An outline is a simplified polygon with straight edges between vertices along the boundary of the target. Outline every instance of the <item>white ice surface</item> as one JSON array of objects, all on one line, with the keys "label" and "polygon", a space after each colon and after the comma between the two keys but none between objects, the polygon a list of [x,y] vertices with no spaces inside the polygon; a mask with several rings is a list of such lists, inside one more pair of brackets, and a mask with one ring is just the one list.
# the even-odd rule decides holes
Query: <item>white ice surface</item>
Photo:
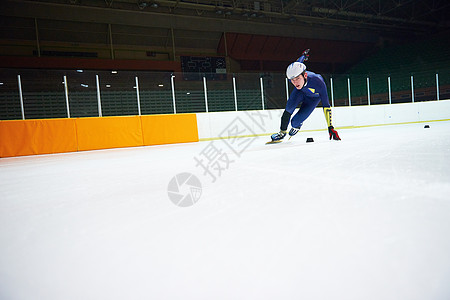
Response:
[{"label": "white ice surface", "polygon": [[[416,124],[340,130],[341,142],[329,141],[325,132],[301,132],[286,144],[264,145],[268,137],[234,140],[249,147],[238,157],[223,140],[207,142],[0,159],[0,300],[7,300],[196,299],[294,299],[397,300],[450,299],[450,122],[432,122],[427,130],[423,124]],[[202,195],[197,203],[189,207],[178,207],[169,200],[167,191],[170,180],[183,171],[194,174],[202,182]],[[216,182],[195,163],[214,146],[233,161],[220,174],[211,166]],[[305,143],[306,137],[314,137],[315,143]]]}]

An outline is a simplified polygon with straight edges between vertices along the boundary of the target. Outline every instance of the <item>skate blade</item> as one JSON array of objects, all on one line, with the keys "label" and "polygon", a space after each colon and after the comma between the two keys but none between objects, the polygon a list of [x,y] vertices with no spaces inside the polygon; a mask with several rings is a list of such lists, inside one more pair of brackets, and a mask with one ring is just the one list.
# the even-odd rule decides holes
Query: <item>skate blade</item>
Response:
[{"label": "skate blade", "polygon": [[283,140],[279,140],[275,141],[271,141],[265,143],[267,144],[275,144],[283,142],[281,141]]}]

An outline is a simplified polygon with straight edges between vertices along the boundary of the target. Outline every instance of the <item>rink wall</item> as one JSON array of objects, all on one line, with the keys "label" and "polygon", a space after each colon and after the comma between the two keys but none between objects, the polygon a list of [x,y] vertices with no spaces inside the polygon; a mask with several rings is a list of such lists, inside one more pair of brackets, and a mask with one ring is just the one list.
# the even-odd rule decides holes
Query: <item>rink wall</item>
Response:
[{"label": "rink wall", "polygon": [[[283,109],[273,110],[218,112],[187,114],[87,118],[27,120],[0,121],[0,157],[71,152],[89,150],[143,146],[189,142],[236,137],[245,137],[263,135],[268,135],[279,130],[280,120]],[[337,129],[396,124],[402,124],[435,121],[450,120],[450,100],[399,104],[345,107],[333,107],[333,124]],[[322,108],[317,108],[302,126],[302,131],[315,131],[326,130],[326,124]]]},{"label": "rink wall", "polygon": [[[384,105],[359,106],[347,107],[332,107],[333,120],[333,124],[337,129],[396,124],[403,124],[446,120],[450,120],[450,100]],[[234,112],[225,112],[197,113],[198,131],[199,140],[206,140],[236,137],[267,135],[278,131],[280,126],[280,121],[283,109],[277,110],[244,111]],[[311,115],[304,123],[302,127],[302,131],[314,131],[327,130],[327,128],[322,107],[315,109]]]},{"label": "rink wall", "polygon": [[0,157],[5,157],[40,154],[59,153],[103,149],[127,147],[189,142],[198,142],[198,134],[196,114],[178,114],[176,115],[160,115],[92,118],[55,119],[29,120],[0,121]]}]

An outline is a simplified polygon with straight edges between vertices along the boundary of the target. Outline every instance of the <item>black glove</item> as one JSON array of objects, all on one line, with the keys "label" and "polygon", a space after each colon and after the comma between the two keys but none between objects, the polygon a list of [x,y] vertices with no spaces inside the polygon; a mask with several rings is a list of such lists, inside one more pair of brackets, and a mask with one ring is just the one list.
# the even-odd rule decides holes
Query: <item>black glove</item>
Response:
[{"label": "black glove", "polygon": [[329,136],[330,141],[331,139],[336,140],[341,140],[339,136],[337,131],[336,130],[335,131],[333,126],[329,126],[328,128]]}]

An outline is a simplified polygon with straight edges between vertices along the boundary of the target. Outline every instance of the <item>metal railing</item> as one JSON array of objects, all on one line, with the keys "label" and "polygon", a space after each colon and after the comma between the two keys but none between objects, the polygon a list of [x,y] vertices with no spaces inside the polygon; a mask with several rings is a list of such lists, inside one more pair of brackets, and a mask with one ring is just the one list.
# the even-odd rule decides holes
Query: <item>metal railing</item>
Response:
[{"label": "metal railing", "polygon": [[[283,73],[204,74],[132,71],[111,71],[0,69],[0,120],[51,118],[91,117],[160,114],[277,109],[283,109],[293,88]],[[344,74],[323,75],[327,86],[331,106],[344,106],[389,104],[446,99],[450,99],[450,69],[437,72],[426,72],[411,74],[348,75]]]}]

